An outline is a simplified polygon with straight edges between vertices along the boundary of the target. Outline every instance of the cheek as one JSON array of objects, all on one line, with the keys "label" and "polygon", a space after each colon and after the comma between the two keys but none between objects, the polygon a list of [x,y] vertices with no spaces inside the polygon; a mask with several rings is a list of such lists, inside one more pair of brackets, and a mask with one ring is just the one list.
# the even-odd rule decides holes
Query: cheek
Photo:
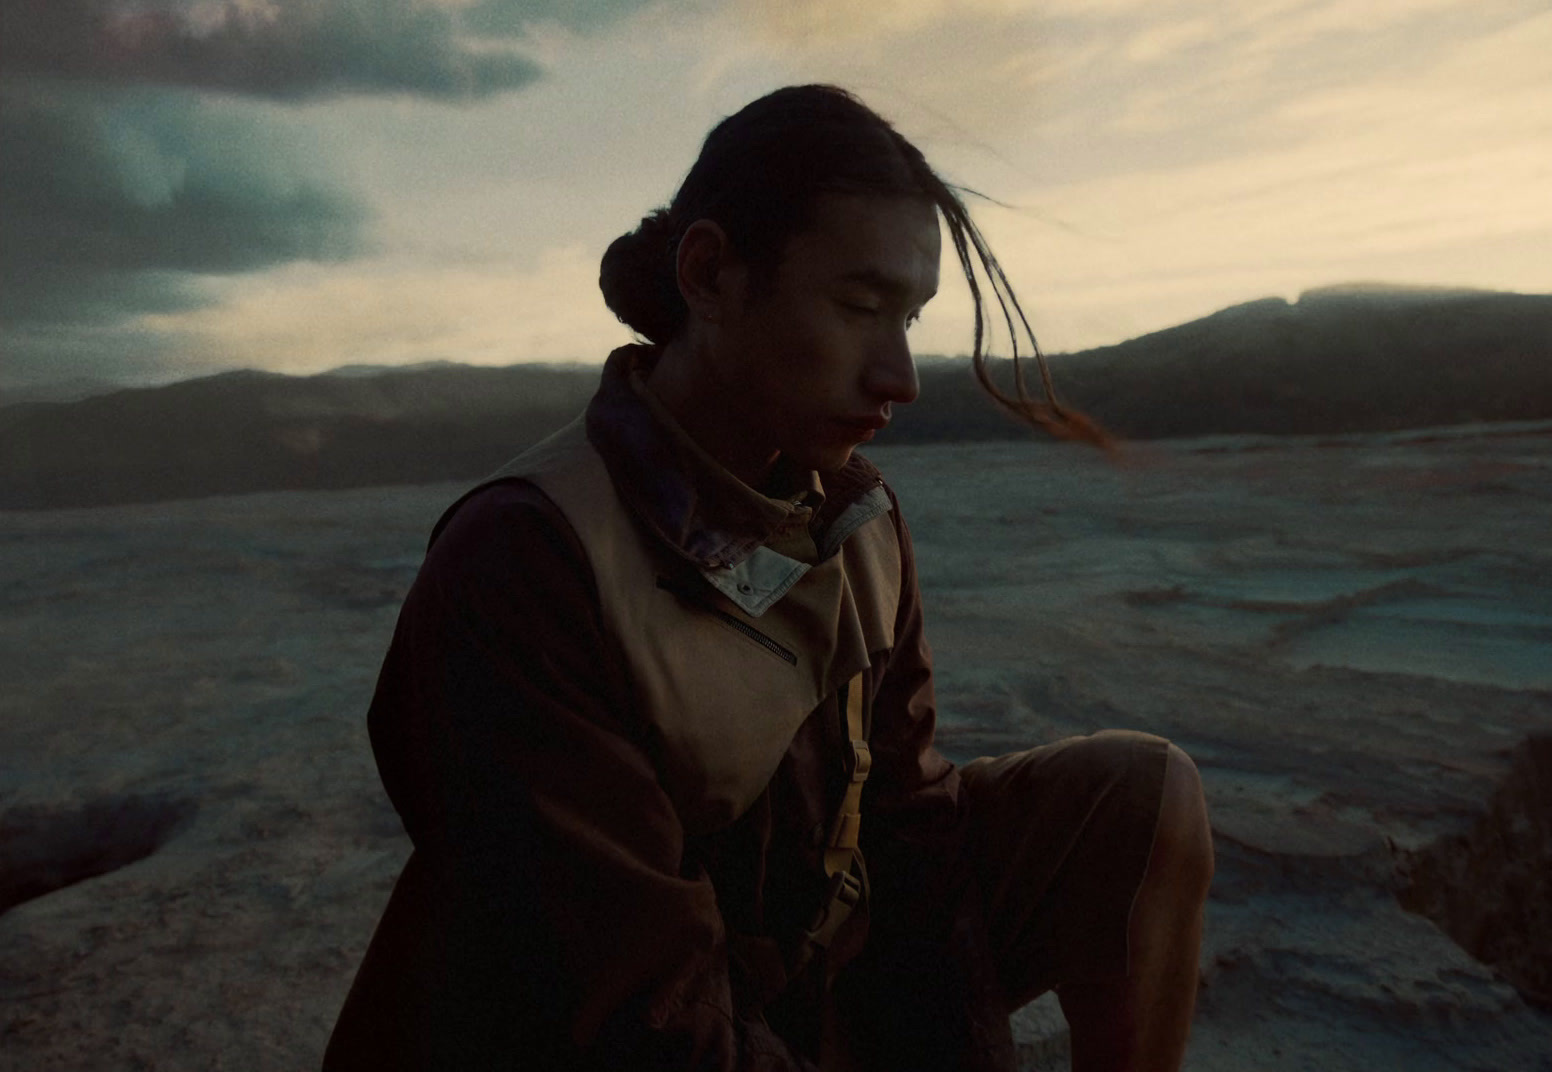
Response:
[{"label": "cheek", "polygon": [[854,355],[862,346],[858,326],[841,315],[820,315],[793,321],[789,354],[791,373],[802,377],[815,386],[823,384],[840,384],[846,377],[848,366],[854,363]]},{"label": "cheek", "polygon": [[859,335],[861,328],[826,301],[802,301],[773,306],[753,329],[749,384],[759,392],[759,403],[766,412],[755,419],[775,421],[772,432],[782,436],[801,427],[808,436],[837,411],[851,408],[852,381],[858,374],[857,355],[865,352],[865,342]]}]

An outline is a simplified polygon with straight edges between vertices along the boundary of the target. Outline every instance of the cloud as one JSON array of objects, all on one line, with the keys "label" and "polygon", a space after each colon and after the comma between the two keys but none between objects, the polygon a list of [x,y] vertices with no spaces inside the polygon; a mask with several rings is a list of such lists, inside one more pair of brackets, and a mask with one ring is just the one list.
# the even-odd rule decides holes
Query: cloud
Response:
[{"label": "cloud", "polygon": [[243,270],[294,257],[328,257],[349,253],[360,211],[344,192],[330,188],[322,167],[306,159],[306,145],[248,111],[222,107],[191,96],[6,93],[0,128],[10,149],[0,161],[0,197],[13,230],[3,255],[41,265],[66,264],[121,269]]},{"label": "cloud", "polygon": [[180,273],[225,273],[251,270],[298,258],[339,260],[358,251],[366,211],[330,182],[298,142],[241,109],[165,93],[117,94],[10,87],[0,94],[0,234],[0,322],[100,319],[116,310],[187,304],[188,288],[166,285]]},{"label": "cloud", "polygon": [[757,0],[736,0],[721,10],[721,36],[728,42],[714,75],[779,59],[785,70],[801,79],[848,84],[926,142],[975,160],[977,171],[962,176],[972,186],[1006,186],[1006,167],[995,184],[986,180],[988,162],[1021,157],[1030,177],[1057,182],[1240,155],[1308,135],[1277,113],[1291,100],[1335,88],[1403,79],[1443,61],[1463,44],[1525,24],[1547,10],[1544,0],[1247,0],[1227,6],[1216,0],[793,0],[777,5]]},{"label": "cloud", "polygon": [[7,73],[129,84],[180,86],[286,99],[353,93],[407,92],[442,98],[480,97],[525,86],[539,76],[538,66],[510,48],[481,47],[461,34],[456,11],[411,0],[28,0],[6,0],[0,44],[0,65]]},{"label": "cloud", "polygon": [[522,50],[542,46],[547,35],[594,31],[641,5],[638,0],[2,0],[0,11],[0,334],[10,380],[40,375],[53,365],[99,375],[115,366],[135,377],[166,357],[167,349],[127,322],[138,315],[186,312],[213,300],[212,278],[300,261],[342,261],[363,252],[372,211],[327,165],[342,144],[308,137],[318,112],[293,106],[319,100],[409,95],[432,101],[475,101],[534,84],[541,68]]},{"label": "cloud", "polygon": [[480,98],[525,87],[540,77],[540,67],[523,49],[532,30],[550,25],[581,32],[601,27],[643,6],[644,0],[5,0],[0,17],[0,68],[8,74],[91,80],[104,83],[178,86],[289,100],[346,94],[406,93],[442,99]]},{"label": "cloud", "polygon": [[[1017,213],[971,204],[1031,309],[1042,340],[1059,349],[1115,340],[1269,293],[1292,294],[1321,282],[1357,277],[1533,289],[1552,288],[1551,262],[1534,250],[1548,232],[1552,80],[1546,0],[1247,0],[1227,7],[1217,0],[795,0],[778,8],[750,0],[723,17],[707,81],[738,84],[742,70],[762,70],[769,81],[833,80],[856,89],[916,142],[945,177],[1021,207]],[[945,265],[945,289],[914,334],[922,352],[962,350],[968,337],[968,305]]]},{"label": "cloud", "polygon": [[630,333],[605,308],[597,288],[598,253],[580,244],[548,249],[530,271],[513,267],[428,265],[396,259],[365,260],[338,267],[297,263],[244,282],[220,302],[198,310],[140,316],[132,326],[164,341],[186,366],[205,360],[213,367],[244,365],[294,373],[316,372],[348,363],[395,364],[439,358],[484,365],[507,365],[521,360],[600,362],[612,348],[630,340]]},{"label": "cloud", "polygon": [[0,91],[0,339],[8,381],[36,379],[52,369],[137,374],[137,362],[151,361],[162,349],[124,324],[138,313],[188,311],[210,300],[209,279],[227,274],[251,272],[295,260],[341,261],[364,251],[370,211],[333,180],[309,141],[252,106],[162,90],[118,91],[8,83]]},{"label": "cloud", "polygon": [[16,397],[72,397],[80,387],[82,394],[97,393],[105,385],[155,385],[209,370],[186,364],[166,338],[116,319],[110,323],[80,322],[41,325],[25,324],[6,327],[0,338],[5,360],[0,363],[0,406]]},{"label": "cloud", "polygon": [[[670,194],[714,121],[780,84],[813,80],[845,83],[898,123],[945,176],[1023,209],[972,205],[1052,350],[1110,341],[1251,298],[1354,277],[1552,290],[1547,257],[1547,101],[1552,84],[1544,0],[1247,0],[1227,8],[1216,0],[680,0],[413,0],[455,54],[523,55],[545,73],[515,93],[414,88],[409,77],[368,79],[356,68],[277,89],[226,84],[224,93],[146,86],[151,72],[98,73],[94,91],[63,77],[27,76],[40,94],[67,83],[93,102],[51,119],[72,149],[35,137],[68,204],[52,215],[14,199],[1,205],[0,230],[30,212],[50,221],[64,248],[96,250],[52,269],[58,285],[14,301],[0,288],[0,313],[29,316],[0,339],[8,366],[22,338],[36,356],[145,371],[251,365],[302,370],[356,361],[588,359],[621,337],[595,291],[596,257],[608,240]],[[343,0],[120,1],[111,11],[176,11],[195,37],[235,10],[305,30],[307,11],[343,11]],[[945,290],[912,336],[920,352],[961,351],[969,344],[968,304],[945,263]],[[222,223],[196,227],[195,203],[223,205]],[[396,10],[388,0],[353,0],[361,13]],[[101,232],[103,203],[130,223]],[[186,97],[177,119],[147,102]],[[26,1],[0,0],[7,31]],[[194,251],[198,234],[232,236]]]},{"label": "cloud", "polygon": [[553,24],[577,31],[596,30],[647,6],[647,0],[445,0],[446,5],[457,12],[459,26],[467,33],[491,37],[527,37],[538,25]]},{"label": "cloud", "polygon": [[[1459,40],[1418,67],[1367,83],[1329,83],[1286,98],[1264,113],[1268,132],[1281,137],[1253,153],[1139,161],[1105,174],[1029,186],[1006,198],[1040,211],[981,210],[980,220],[1022,293],[1026,293],[1055,345],[1114,339],[1167,325],[1230,303],[1270,294],[1291,296],[1316,283],[1357,279],[1552,291],[1552,262],[1545,254],[1552,231],[1552,158],[1544,151],[1552,132],[1552,72],[1542,60],[1552,46],[1552,14]],[[1049,226],[1053,218],[1073,225],[1069,230]]]}]

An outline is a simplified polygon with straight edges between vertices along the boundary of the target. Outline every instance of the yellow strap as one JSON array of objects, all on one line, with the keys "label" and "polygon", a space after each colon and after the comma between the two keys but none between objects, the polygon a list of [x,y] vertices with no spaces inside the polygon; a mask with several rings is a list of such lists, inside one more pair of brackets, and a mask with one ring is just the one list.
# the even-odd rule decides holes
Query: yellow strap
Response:
[{"label": "yellow strap", "polygon": [[851,751],[851,775],[833,824],[825,856],[826,873],[833,875],[839,870],[849,870],[858,845],[861,793],[871,768],[871,755],[863,727],[863,674],[859,672],[846,687],[845,713]]},{"label": "yellow strap", "polygon": [[866,871],[858,845],[861,791],[871,769],[871,754],[864,736],[863,717],[863,673],[859,672],[848,684],[845,691],[845,714],[851,750],[850,779],[836,816],[824,855],[824,867],[831,880],[829,890],[813,925],[805,932],[796,953],[793,974],[809,961],[817,950],[826,948],[854,909],[867,895]]}]

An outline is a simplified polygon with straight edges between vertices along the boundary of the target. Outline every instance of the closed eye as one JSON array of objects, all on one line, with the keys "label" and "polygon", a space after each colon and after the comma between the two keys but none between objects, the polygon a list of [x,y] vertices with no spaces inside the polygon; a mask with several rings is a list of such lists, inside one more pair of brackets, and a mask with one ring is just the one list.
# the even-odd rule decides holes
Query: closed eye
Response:
[{"label": "closed eye", "polygon": [[[883,308],[848,302],[840,301],[841,307],[860,316],[875,317],[883,313]],[[918,322],[921,316],[921,310],[917,309],[907,315],[904,327],[908,330]]]}]

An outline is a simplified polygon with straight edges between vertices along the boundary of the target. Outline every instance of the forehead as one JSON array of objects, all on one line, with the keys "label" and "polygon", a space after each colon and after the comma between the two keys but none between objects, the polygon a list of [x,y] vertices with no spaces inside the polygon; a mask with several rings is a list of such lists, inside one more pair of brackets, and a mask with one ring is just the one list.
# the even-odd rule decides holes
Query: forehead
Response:
[{"label": "forehead", "polygon": [[901,296],[924,302],[937,290],[940,238],[936,206],[926,199],[869,197],[831,194],[818,199],[810,225],[789,241],[779,273],[789,282],[825,285],[852,279],[892,284],[904,292]]}]

